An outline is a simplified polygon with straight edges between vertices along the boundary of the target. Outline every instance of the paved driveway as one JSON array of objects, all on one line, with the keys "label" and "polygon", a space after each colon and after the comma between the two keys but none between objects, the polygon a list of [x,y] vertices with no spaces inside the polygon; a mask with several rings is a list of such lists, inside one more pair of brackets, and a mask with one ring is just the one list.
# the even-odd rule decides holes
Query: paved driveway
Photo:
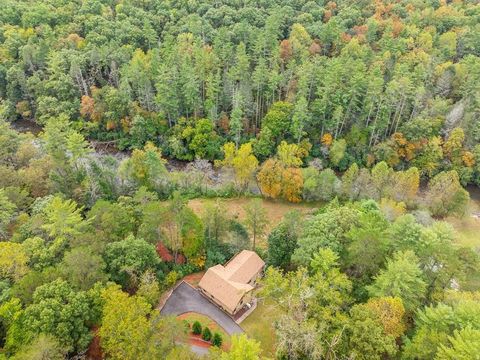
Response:
[{"label": "paved driveway", "polygon": [[243,329],[237,324],[227,315],[204,297],[196,290],[189,285],[183,282],[174,290],[162,309],[160,314],[169,315],[180,315],[187,312],[196,312],[207,316],[215,320],[229,335],[244,333]]}]

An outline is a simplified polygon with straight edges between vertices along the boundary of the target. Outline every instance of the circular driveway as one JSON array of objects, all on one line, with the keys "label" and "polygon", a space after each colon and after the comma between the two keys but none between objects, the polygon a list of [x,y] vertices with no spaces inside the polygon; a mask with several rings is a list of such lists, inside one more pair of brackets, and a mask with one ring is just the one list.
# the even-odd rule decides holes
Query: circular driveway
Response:
[{"label": "circular driveway", "polygon": [[229,316],[208,300],[195,289],[183,281],[177,288],[175,288],[170,296],[161,310],[161,314],[168,315],[173,315],[177,316],[189,312],[196,312],[208,316],[216,322],[230,335],[244,333],[243,329]]}]

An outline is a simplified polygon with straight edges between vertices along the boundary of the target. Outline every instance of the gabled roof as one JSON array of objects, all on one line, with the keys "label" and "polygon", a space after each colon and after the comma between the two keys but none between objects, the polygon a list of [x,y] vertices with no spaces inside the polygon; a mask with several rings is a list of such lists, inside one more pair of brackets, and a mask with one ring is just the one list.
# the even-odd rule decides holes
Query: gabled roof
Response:
[{"label": "gabled roof", "polygon": [[209,268],[199,283],[199,287],[211,295],[219,302],[225,306],[227,310],[233,313],[238,304],[246,292],[253,290],[253,287],[247,283],[262,269],[265,264],[261,258],[253,251],[243,250],[228,262],[225,266],[217,265]]},{"label": "gabled roof", "polygon": [[244,250],[228,261],[225,267],[226,271],[230,280],[242,283],[247,283],[262,269],[265,264],[263,260],[254,251]]}]

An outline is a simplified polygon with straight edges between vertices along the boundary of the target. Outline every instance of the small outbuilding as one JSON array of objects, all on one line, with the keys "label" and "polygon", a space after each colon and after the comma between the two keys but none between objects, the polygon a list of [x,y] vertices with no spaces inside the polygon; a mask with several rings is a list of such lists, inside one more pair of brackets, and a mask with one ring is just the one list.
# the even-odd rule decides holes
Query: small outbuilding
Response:
[{"label": "small outbuilding", "polygon": [[200,281],[198,286],[201,292],[208,298],[229,314],[234,315],[245,306],[250,303],[253,297],[253,293],[257,280],[263,273],[265,267],[265,263],[255,252],[247,250],[243,250],[224,265],[216,265],[208,269]]}]

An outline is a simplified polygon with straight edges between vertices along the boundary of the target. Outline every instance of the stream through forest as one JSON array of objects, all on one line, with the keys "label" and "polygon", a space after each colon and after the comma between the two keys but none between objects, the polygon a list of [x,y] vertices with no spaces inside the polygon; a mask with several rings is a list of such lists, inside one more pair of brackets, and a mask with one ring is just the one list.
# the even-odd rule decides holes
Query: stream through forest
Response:
[{"label": "stream through forest", "polygon": [[[97,156],[103,156],[110,155],[119,159],[123,159],[131,154],[131,151],[127,150],[120,150],[115,146],[114,142],[102,142],[94,140],[89,140],[92,148]],[[38,136],[42,130],[41,126],[33,121],[27,120],[18,120],[11,123],[12,128],[21,133],[25,133],[29,132],[36,136]],[[471,215],[479,219],[480,219],[480,187],[473,185],[468,185],[465,189],[469,192],[472,202]],[[169,171],[176,171],[183,170],[188,166],[189,162],[187,161],[181,161],[176,159],[166,158],[167,162],[166,166]]]}]

